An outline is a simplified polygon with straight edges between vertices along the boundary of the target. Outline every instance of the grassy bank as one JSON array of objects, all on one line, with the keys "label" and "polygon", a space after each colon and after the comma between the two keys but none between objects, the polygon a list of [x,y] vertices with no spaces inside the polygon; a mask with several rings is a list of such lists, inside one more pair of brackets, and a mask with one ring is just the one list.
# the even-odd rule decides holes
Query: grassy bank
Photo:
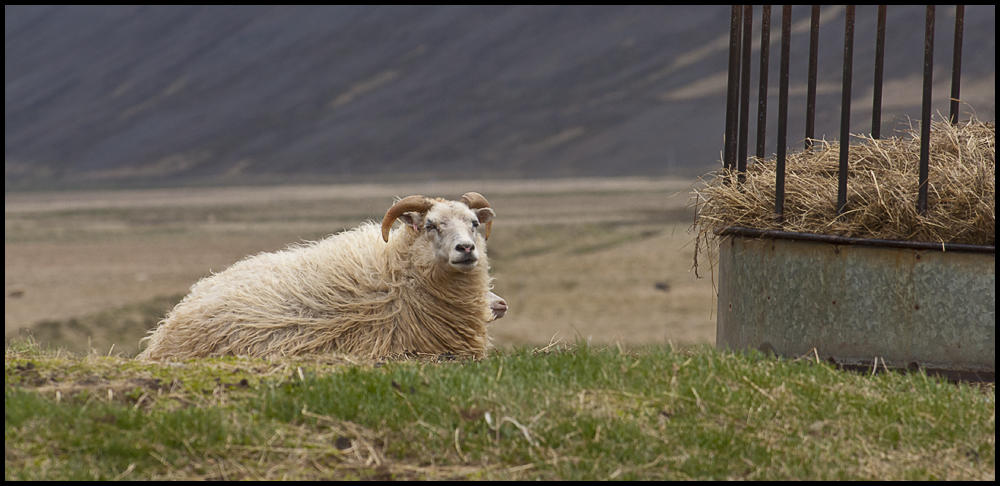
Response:
[{"label": "grassy bank", "polygon": [[628,350],[566,346],[498,352],[481,362],[377,362],[341,357],[273,362],[235,358],[200,360],[168,365],[147,364],[114,357],[71,357],[24,342],[7,346],[5,354],[5,479],[349,479],[353,478],[404,479],[995,479],[995,388],[942,382],[919,373],[866,375],[838,371],[823,363],[779,360],[760,354],[728,354],[706,347],[683,350],[657,347]]}]

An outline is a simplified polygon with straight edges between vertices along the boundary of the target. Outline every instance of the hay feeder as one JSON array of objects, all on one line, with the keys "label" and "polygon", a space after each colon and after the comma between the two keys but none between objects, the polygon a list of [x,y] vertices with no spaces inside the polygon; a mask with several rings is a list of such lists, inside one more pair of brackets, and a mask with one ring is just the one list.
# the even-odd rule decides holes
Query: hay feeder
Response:
[{"label": "hay feeder", "polygon": [[[709,252],[709,260],[718,271],[717,347],[732,349],[756,349],[794,358],[807,356],[874,371],[918,368],[957,379],[995,382],[995,122],[957,121],[957,101],[948,120],[932,124],[930,114],[931,68],[924,69],[924,110],[919,130],[883,140],[878,134],[881,101],[876,96],[872,135],[855,144],[815,140],[809,132],[804,151],[788,154],[786,147],[788,44],[791,7],[784,8],[782,23],[782,80],[779,97],[778,154],[765,161],[760,139],[756,158],[747,155],[750,34],[752,9],[734,5],[731,40],[730,84],[723,169],[696,195],[698,247]],[[848,7],[845,16],[845,77],[840,141],[849,141],[850,79],[854,10]],[[958,99],[962,10],[956,11],[956,43],[952,98]],[[932,54],[934,9],[928,6],[926,59]],[[876,83],[881,84],[881,59],[876,56]],[[766,104],[766,82],[757,105]],[[807,131],[811,125],[814,110],[807,110]],[[767,53],[763,53],[761,71],[766,71]],[[878,28],[884,33],[884,10]],[[815,86],[815,74],[810,72],[809,84]]]}]

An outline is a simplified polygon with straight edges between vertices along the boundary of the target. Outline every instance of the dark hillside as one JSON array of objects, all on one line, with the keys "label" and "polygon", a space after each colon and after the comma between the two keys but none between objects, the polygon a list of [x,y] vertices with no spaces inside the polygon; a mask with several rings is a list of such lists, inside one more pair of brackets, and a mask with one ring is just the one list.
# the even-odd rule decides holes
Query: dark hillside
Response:
[{"label": "dark hillside", "polygon": [[[5,7],[5,188],[325,180],[334,181],[374,177],[525,177],[693,174],[715,167],[721,151],[729,7],[606,7]],[[918,115],[924,7],[889,7],[886,115]],[[995,6],[969,6],[966,15],[963,99],[985,120],[995,117]],[[836,135],[844,9],[825,6],[821,59],[820,134]],[[855,132],[867,131],[874,32],[874,7],[859,7],[855,61]],[[935,109],[946,113],[953,7],[939,7]],[[808,33],[797,27],[793,55],[793,113],[801,113]],[[808,8],[795,9],[796,26],[808,25]],[[789,140],[798,141],[804,130],[793,120]],[[776,79],[777,51],[772,54],[772,79]]]}]

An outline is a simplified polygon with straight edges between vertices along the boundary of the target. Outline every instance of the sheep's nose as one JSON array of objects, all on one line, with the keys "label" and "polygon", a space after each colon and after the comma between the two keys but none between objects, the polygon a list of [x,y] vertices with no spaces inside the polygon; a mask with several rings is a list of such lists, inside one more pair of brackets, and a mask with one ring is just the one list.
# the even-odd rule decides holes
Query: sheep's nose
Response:
[{"label": "sheep's nose", "polygon": [[455,248],[456,251],[467,253],[471,253],[475,248],[476,247],[472,244],[458,244]]}]

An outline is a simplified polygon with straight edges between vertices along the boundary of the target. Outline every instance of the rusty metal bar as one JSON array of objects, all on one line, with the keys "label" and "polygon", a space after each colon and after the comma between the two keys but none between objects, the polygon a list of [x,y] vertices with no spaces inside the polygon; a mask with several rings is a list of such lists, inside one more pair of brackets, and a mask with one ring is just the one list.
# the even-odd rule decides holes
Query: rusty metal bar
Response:
[{"label": "rusty metal bar", "polygon": [[761,33],[760,62],[758,87],[759,89],[757,114],[756,157],[760,159],[764,159],[764,154],[766,142],[767,89],[768,79],[769,55],[769,42],[771,5],[762,5]]},{"label": "rusty metal bar", "polygon": [[850,111],[852,80],[854,25],[855,21],[855,5],[848,5],[846,9],[845,22],[844,58],[841,118],[839,171],[838,184],[838,214],[842,214],[846,211],[847,199],[847,187],[850,138]]},{"label": "rusty metal bar", "polygon": [[995,253],[995,245],[982,245],[943,243],[901,240],[872,239],[808,233],[802,233],[739,227],[727,227],[713,232],[719,236],[733,235],[750,238],[784,239],[827,243],[837,245],[849,245],[912,249],[934,251],[956,251],[978,253]]},{"label": "rusty metal bar", "polygon": [[815,112],[817,77],[818,49],[818,44],[820,13],[820,5],[813,5],[811,10],[810,39],[808,70],[807,107],[806,119],[805,150],[809,151],[814,143],[812,141],[815,137]]},{"label": "rusty metal bar", "polygon": [[885,30],[887,5],[878,5],[878,13],[876,39],[874,85],[872,123],[871,137],[875,140],[880,138],[884,64]]},{"label": "rusty metal bar", "polygon": [[753,5],[744,5],[743,10],[742,44],[740,102],[739,136],[738,143],[738,153],[737,160],[738,182],[744,183],[748,151],[749,109],[751,65],[752,29]]},{"label": "rusty metal bar", "polygon": [[742,5],[732,5],[731,20],[727,93],[727,101],[726,122],[724,141],[724,155],[723,159],[725,169],[730,170],[734,168],[734,164],[736,152],[736,135],[738,108],[738,81],[740,45],[740,33],[742,14]]},{"label": "rusty metal bar", "polygon": [[957,122],[958,116],[960,93],[961,63],[962,55],[964,24],[964,5],[956,5],[953,61],[952,78],[952,83],[949,121],[953,124]]},{"label": "rusty metal bar", "polygon": [[779,82],[779,97],[777,139],[775,209],[776,215],[779,221],[783,218],[783,212],[785,193],[785,177],[787,141],[788,96],[789,74],[789,59],[791,28],[791,5],[783,5],[782,10],[782,27],[780,61]]},{"label": "rusty metal bar", "polygon": [[926,214],[927,210],[928,189],[929,167],[929,145],[931,122],[933,55],[935,13],[935,6],[930,5],[926,7],[925,41],[923,83],[921,125],[919,173],[918,208],[919,214]]}]

